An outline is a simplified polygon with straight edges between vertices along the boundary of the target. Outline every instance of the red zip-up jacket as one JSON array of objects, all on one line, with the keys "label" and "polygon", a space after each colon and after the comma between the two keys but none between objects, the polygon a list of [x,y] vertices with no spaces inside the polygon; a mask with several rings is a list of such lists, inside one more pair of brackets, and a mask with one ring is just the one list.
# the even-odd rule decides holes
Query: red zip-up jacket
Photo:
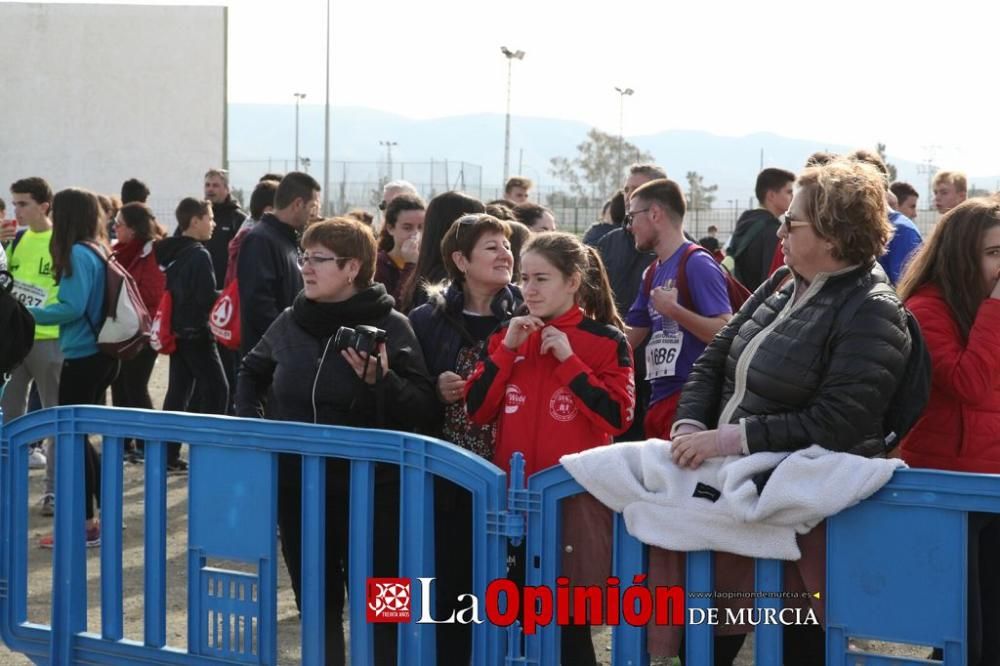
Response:
[{"label": "red zip-up jacket", "polygon": [[906,302],[919,324],[932,360],[932,382],[930,398],[923,414],[901,443],[901,457],[911,466],[955,471],[1000,474],[1000,299],[987,298],[980,305],[966,342],[962,338],[950,308],[939,289],[933,285],[925,285],[915,292]]},{"label": "red zip-up jacket", "polygon": [[502,328],[489,339],[485,357],[478,363],[466,386],[466,407],[471,420],[479,425],[498,421],[497,441],[493,462],[508,472],[511,455],[518,450],[524,454],[526,475],[553,465],[564,455],[611,443],[612,437],[628,429],[633,421],[635,397],[632,353],[624,334],[618,329],[587,318],[579,308],[572,309],[548,323],[567,335],[574,354],[561,363],[551,353],[541,354],[541,331],[536,331],[514,352],[502,344],[508,328]]}]

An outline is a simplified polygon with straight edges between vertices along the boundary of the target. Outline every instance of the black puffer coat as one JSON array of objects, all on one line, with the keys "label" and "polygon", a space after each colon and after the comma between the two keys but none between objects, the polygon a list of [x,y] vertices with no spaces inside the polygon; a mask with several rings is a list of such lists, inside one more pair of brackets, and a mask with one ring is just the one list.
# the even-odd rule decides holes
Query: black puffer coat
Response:
[{"label": "black puffer coat", "polygon": [[[873,456],[883,451],[882,417],[908,360],[911,345],[904,308],[894,293],[869,295],[875,284],[889,282],[879,264],[818,275],[809,287],[797,279],[777,288],[790,272],[783,268],[763,284],[713,340],[694,366],[681,396],[674,426],[686,421],[709,428],[728,423],[741,424],[745,452],[798,450],[816,443],[830,450]],[[857,300],[862,301],[849,322],[837,314]],[[795,303],[795,290],[807,289]]]}]

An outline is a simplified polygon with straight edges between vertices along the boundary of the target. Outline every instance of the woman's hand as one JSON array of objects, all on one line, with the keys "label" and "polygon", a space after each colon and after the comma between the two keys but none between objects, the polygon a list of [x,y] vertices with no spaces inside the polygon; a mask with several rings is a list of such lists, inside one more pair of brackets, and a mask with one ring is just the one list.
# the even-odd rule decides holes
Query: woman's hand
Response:
[{"label": "woman's hand", "polygon": [[529,315],[525,315],[512,318],[508,327],[503,344],[510,350],[515,350],[534,332],[542,328],[546,325],[540,318]]},{"label": "woman's hand", "polygon": [[438,377],[437,386],[439,397],[445,404],[452,404],[463,399],[465,386],[467,382],[459,375],[450,371],[444,371]]},{"label": "woman's hand", "polygon": [[563,362],[570,357],[574,353],[568,338],[564,332],[552,326],[547,326],[542,330],[540,351],[542,354],[551,353],[559,362]]},{"label": "woman's hand", "polygon": [[[342,355],[352,367],[356,374],[368,384],[373,385],[376,380],[376,364],[369,361],[369,356],[365,353],[360,353],[352,348],[340,351]],[[389,369],[387,354],[385,343],[380,343],[378,351],[379,353],[379,362],[382,368],[382,377],[386,375]]]},{"label": "woman's hand", "polygon": [[672,442],[671,455],[674,463],[683,468],[696,469],[706,460],[710,458],[742,454],[742,444],[738,425],[728,424],[719,429],[709,430],[687,434],[676,435]]},{"label": "woman's hand", "polygon": [[403,258],[405,263],[417,263],[419,257],[420,241],[420,237],[418,236],[406,239],[402,244],[400,249],[400,253]]}]

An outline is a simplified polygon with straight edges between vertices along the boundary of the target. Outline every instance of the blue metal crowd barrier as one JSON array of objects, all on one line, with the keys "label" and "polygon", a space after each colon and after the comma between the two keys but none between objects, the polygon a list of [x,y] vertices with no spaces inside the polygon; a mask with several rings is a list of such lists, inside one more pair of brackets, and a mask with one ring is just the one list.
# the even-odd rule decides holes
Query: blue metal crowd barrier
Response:
[{"label": "blue metal crowd barrier", "polygon": [[[277,554],[276,527],[277,453],[302,455],[303,544],[302,663],[324,662],[324,592],[325,458],[350,460],[349,612],[351,657],[354,664],[373,663],[373,626],[366,622],[365,582],[372,574],[374,473],[376,462],[400,465],[400,576],[415,579],[434,576],[433,477],[445,478],[469,490],[473,508],[473,593],[482,600],[489,581],[505,576],[508,543],[526,538],[526,584],[555,586],[560,564],[560,502],[582,491],[561,466],[543,470],[525,481],[519,455],[513,460],[510,490],[504,473],[493,465],[450,444],[407,433],[97,407],[62,407],[28,414],[0,428],[0,634],[9,647],[39,663],[277,664]],[[1000,512],[1000,477],[904,470],[873,497],[827,521],[827,664],[923,663],[920,659],[890,658],[847,650],[849,638],[874,639],[942,648],[947,664],[965,664],[967,519],[969,512]],[[27,621],[28,444],[52,436],[58,448],[52,607],[49,626]],[[178,441],[190,444],[187,650],[166,645],[166,560],[167,528],[165,442]],[[122,441],[132,436],[146,440],[143,641],[124,638],[122,587]],[[102,436],[101,631],[88,633],[84,530],[83,437]],[[551,624],[523,637],[518,622],[506,629],[485,622],[472,625],[474,665],[558,664],[559,628]],[[647,566],[646,547],[627,534],[620,514],[615,517],[613,571],[624,587]],[[435,664],[434,624],[400,624],[398,664]],[[645,626],[613,627],[611,663],[615,666],[649,664]],[[781,664],[782,626],[760,625],[755,632],[756,664]],[[706,624],[687,627],[687,664],[712,664],[712,626]],[[712,553],[688,554],[686,591],[712,592]],[[781,591],[782,563],[762,560],[756,562],[757,591]],[[708,608],[712,599],[688,596],[687,608]],[[780,598],[758,598],[757,608],[780,608]],[[421,608],[421,586],[413,585],[412,607]],[[211,565],[221,561],[241,563],[238,571]]]}]

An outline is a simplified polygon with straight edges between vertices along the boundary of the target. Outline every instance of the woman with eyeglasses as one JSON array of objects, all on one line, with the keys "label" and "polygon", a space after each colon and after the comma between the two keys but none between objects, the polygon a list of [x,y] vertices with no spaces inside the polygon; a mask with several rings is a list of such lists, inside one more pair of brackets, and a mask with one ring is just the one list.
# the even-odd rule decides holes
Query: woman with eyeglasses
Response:
[{"label": "woman with eyeglasses", "polygon": [[[527,312],[513,318],[490,338],[476,369],[464,385],[465,403],[471,422],[482,426],[494,424],[498,433],[493,462],[507,471],[514,452],[524,453],[526,476],[556,464],[561,456],[612,443],[612,437],[628,429],[634,414],[634,381],[631,350],[624,335],[606,273],[597,251],[583,245],[577,237],[562,232],[534,234],[522,253],[522,288]],[[602,585],[610,574],[611,513],[587,494],[563,501],[563,574],[575,585]],[[597,663],[588,625],[562,627],[561,663],[584,666]],[[514,549],[510,578],[524,580],[524,550]]]},{"label": "woman with eyeglasses", "polygon": [[[710,458],[770,451],[795,451],[817,444],[826,449],[870,457],[886,455],[883,416],[909,358],[911,343],[905,310],[876,259],[882,254],[891,235],[881,174],[868,164],[841,161],[806,169],[799,179],[790,208],[778,232],[786,267],[764,282],[715,337],[695,363],[682,392],[671,431],[673,462],[693,470]],[[798,538],[803,557],[796,567],[786,567],[786,590],[800,591],[823,590],[825,574],[825,524]],[[824,632],[820,627],[785,627],[785,664],[822,664],[824,660]],[[717,562],[717,589],[752,589],[752,561],[728,555],[725,568]],[[716,663],[732,663],[743,641],[743,635],[716,638]],[[820,622],[824,622],[823,600],[809,599]],[[668,574],[673,581],[683,580],[678,569]]]},{"label": "woman with eyeglasses", "polygon": [[[166,285],[165,273],[159,268],[153,248],[155,242],[166,237],[166,232],[156,219],[152,211],[145,203],[133,202],[120,207],[114,222],[116,242],[113,248],[113,255],[135,280],[139,293],[148,312],[155,313]],[[147,345],[136,357],[122,361],[119,373],[112,385],[112,401],[114,406],[152,409],[153,405],[148,386],[158,353]],[[129,440],[125,457],[134,462],[138,460],[142,443]]]},{"label": "woman with eyeglasses", "polygon": [[[1000,474],[1000,199],[974,198],[950,210],[935,224],[930,237],[912,258],[900,282],[899,293],[918,320],[931,357],[932,374],[930,399],[922,417],[902,441],[901,456],[910,466],[989,474]],[[968,523],[968,664],[994,664],[1000,662],[1000,636],[994,630],[1000,615],[1000,571],[995,564],[1000,558],[1000,515],[970,512]]]},{"label": "woman with eyeglasses", "polygon": [[[367,428],[376,427],[413,432],[426,430],[437,409],[434,387],[423,360],[423,355],[407,318],[393,308],[393,301],[382,284],[373,282],[376,259],[376,240],[370,228],[354,219],[338,218],[311,224],[302,237],[301,269],[304,287],[291,306],[279,316],[242,362],[237,387],[236,404],[238,416]],[[345,664],[345,646],[342,622],[348,530],[349,465],[345,460],[328,460],[327,496],[326,643],[328,663]],[[282,550],[298,606],[301,596],[301,463],[297,456],[282,456],[279,462],[278,520],[282,536]],[[376,466],[374,541],[374,576],[396,576],[398,554],[399,475],[397,466]],[[335,341],[339,329],[370,325],[387,333],[374,356],[353,348],[339,349]],[[396,664],[396,626],[391,624],[375,625],[375,655],[377,664]]]},{"label": "woman with eyeglasses", "polygon": [[406,279],[401,288],[401,297],[397,307],[401,312],[407,313],[426,302],[428,298],[431,286],[439,283],[447,277],[447,273],[440,250],[442,238],[454,222],[464,215],[484,213],[486,208],[483,203],[463,193],[451,191],[441,194],[431,199],[425,212],[423,234],[421,238],[419,254],[415,269]]},{"label": "woman with eyeglasses", "polygon": [[[437,394],[434,435],[492,461],[496,434],[496,424],[478,425],[471,422],[465,409],[464,388],[491,334],[510,318],[522,302],[521,293],[512,283],[513,257],[509,241],[510,231],[507,224],[489,214],[464,215],[445,233],[440,250],[449,279],[430,292],[429,301],[412,311],[409,317],[424,353],[431,376],[436,378]],[[472,522],[470,493],[454,484],[439,478],[435,484],[437,617],[447,617],[460,606],[457,596],[471,591],[472,569]],[[467,663],[471,654],[471,633],[469,625],[447,624],[437,628],[437,651],[439,664]]]}]

